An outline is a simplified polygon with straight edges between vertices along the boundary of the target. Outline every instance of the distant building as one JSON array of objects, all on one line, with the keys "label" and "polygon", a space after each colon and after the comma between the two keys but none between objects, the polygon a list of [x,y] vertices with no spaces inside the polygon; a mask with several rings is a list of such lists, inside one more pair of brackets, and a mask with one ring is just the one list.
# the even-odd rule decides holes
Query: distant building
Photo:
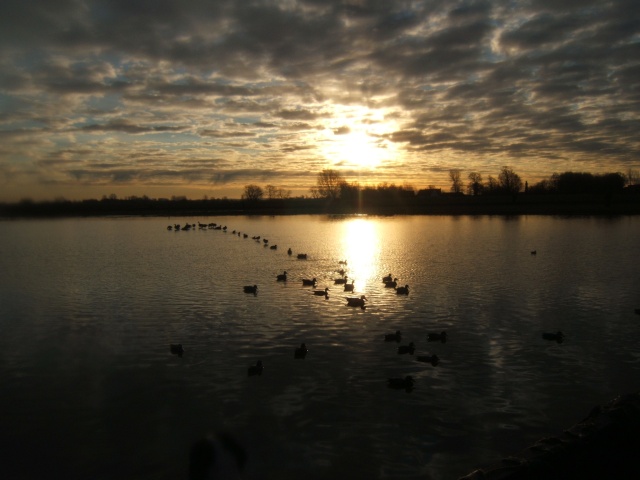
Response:
[{"label": "distant building", "polygon": [[442,195],[442,189],[438,188],[426,188],[428,189],[424,189],[418,190],[418,191],[416,195],[418,198],[437,197]]}]

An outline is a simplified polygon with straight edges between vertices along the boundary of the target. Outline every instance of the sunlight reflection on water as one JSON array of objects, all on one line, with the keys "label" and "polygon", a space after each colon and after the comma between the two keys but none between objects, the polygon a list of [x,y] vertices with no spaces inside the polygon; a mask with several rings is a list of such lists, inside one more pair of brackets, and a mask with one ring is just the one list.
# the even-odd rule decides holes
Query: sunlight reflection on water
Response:
[{"label": "sunlight reflection on water", "polygon": [[[0,290],[2,382],[1,407],[9,419],[0,443],[10,446],[1,459],[15,470],[23,449],[42,453],[45,445],[55,441],[59,452],[44,463],[41,471],[64,473],[70,478],[104,477],[127,471],[141,478],[184,477],[187,447],[205,430],[231,429],[250,452],[248,478],[337,478],[350,471],[360,477],[453,478],[581,419],[593,405],[638,385],[637,326],[632,323],[640,275],[635,267],[640,220],[624,218],[611,222],[548,217],[229,217],[199,221],[222,221],[229,230],[166,231],[171,219],[118,219],[3,222]],[[417,386],[411,393],[387,389],[387,377],[414,376]],[[382,277],[390,273],[411,290],[407,297],[383,286]],[[317,277],[317,289],[330,288],[328,300],[302,285],[302,279]],[[563,344],[541,340],[541,332],[561,330],[567,335]],[[355,285],[353,294],[334,282],[342,268]],[[261,358],[266,366],[262,377],[247,378],[247,368]],[[347,306],[346,298],[366,294],[367,310]],[[292,350],[304,341],[310,349],[306,360],[294,360]],[[416,355],[437,354],[442,361],[437,367],[416,361]],[[448,331],[448,342],[427,342],[426,333]],[[402,330],[402,343],[384,342],[384,334]],[[399,355],[396,348],[415,341],[415,355]],[[169,354],[169,343],[185,344],[184,357]],[[244,294],[242,285],[259,286],[258,295]],[[278,282],[275,277],[286,270],[288,282]],[[70,433],[63,439],[56,434],[63,428]]]}]

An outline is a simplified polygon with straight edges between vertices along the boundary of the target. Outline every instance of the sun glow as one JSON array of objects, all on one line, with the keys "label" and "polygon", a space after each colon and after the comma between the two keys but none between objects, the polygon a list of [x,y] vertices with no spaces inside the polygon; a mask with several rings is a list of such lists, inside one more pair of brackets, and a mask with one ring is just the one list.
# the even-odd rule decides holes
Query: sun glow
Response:
[{"label": "sun glow", "polygon": [[346,113],[333,122],[323,130],[320,144],[324,155],[332,164],[354,169],[372,170],[386,162],[392,161],[397,154],[395,144],[387,139],[386,135],[394,131],[398,127],[385,120],[382,112],[374,112],[364,109],[364,111],[350,112]]}]

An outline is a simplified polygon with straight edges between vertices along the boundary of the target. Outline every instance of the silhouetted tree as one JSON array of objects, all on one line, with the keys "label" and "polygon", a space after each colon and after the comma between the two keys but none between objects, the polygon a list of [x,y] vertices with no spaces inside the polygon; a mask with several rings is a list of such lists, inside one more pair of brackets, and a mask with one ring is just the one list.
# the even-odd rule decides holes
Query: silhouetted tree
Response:
[{"label": "silhouetted tree", "polygon": [[315,198],[323,198],[333,200],[339,198],[342,186],[346,182],[340,173],[332,169],[325,169],[317,175],[317,186],[311,188],[311,195]]},{"label": "silhouetted tree", "polygon": [[462,193],[463,184],[461,178],[461,173],[460,169],[449,169],[449,177],[452,183],[451,192],[458,194],[458,193]]},{"label": "silhouetted tree", "polygon": [[470,181],[467,186],[467,192],[476,196],[480,194],[483,188],[482,181],[482,175],[477,172],[472,172],[467,176]]},{"label": "silhouetted tree", "polygon": [[635,185],[640,184],[640,171],[630,168],[629,168],[626,175],[626,179],[627,185]]},{"label": "silhouetted tree", "polygon": [[264,194],[263,190],[260,186],[253,184],[244,186],[244,191],[241,198],[245,200],[252,201],[256,201],[262,198]]},{"label": "silhouetted tree", "polygon": [[499,174],[498,179],[500,189],[507,193],[514,195],[521,191],[523,184],[521,178],[510,167],[504,166]]},{"label": "silhouetted tree", "polygon": [[288,199],[291,195],[291,191],[280,188],[270,184],[265,186],[265,189],[267,198],[271,200],[276,199]]}]

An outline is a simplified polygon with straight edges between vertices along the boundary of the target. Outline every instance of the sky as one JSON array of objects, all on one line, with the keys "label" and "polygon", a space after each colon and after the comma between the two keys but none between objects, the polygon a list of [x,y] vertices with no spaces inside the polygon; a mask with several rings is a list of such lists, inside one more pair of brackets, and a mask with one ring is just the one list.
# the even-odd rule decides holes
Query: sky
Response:
[{"label": "sky", "polygon": [[450,187],[448,170],[460,169],[464,180],[471,171],[497,177],[502,166],[509,166],[531,185],[557,171],[624,172],[640,168],[640,6],[639,0],[392,0],[3,0],[0,4],[0,201],[102,198],[110,195],[161,198],[239,198],[246,184],[271,185],[307,197],[321,169],[337,169],[350,183]]}]

